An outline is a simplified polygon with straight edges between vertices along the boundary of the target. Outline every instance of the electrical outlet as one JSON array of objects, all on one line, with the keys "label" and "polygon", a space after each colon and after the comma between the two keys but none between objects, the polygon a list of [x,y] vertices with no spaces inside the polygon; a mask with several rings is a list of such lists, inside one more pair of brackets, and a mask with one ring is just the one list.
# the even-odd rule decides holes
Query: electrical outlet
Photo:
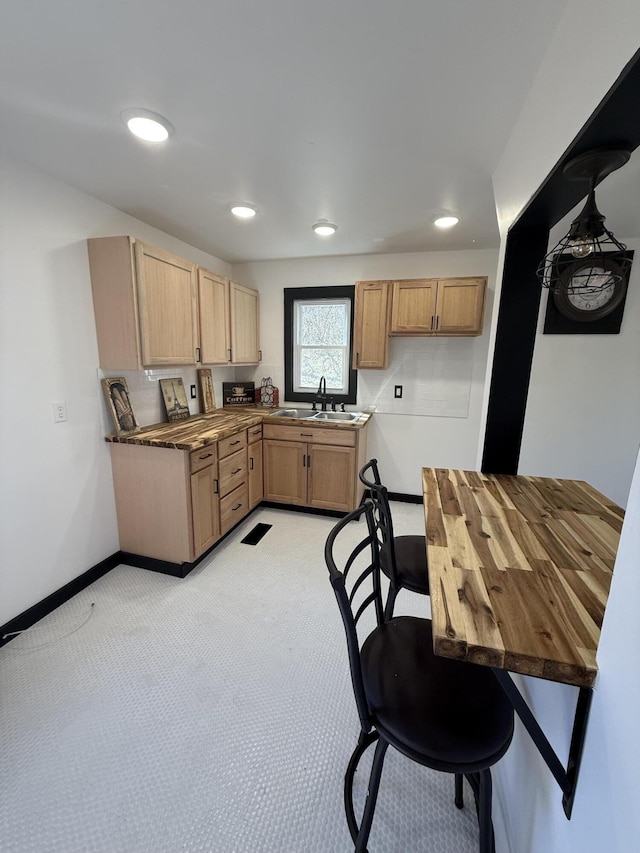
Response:
[{"label": "electrical outlet", "polygon": [[403,395],[403,386],[401,385],[395,385],[394,388],[394,398],[399,399],[401,399]]},{"label": "electrical outlet", "polygon": [[191,383],[190,388],[190,395],[191,399],[196,399],[196,385]]},{"label": "electrical outlet", "polygon": [[53,418],[55,423],[66,422],[67,418],[66,401],[57,401],[52,403],[53,409]]}]

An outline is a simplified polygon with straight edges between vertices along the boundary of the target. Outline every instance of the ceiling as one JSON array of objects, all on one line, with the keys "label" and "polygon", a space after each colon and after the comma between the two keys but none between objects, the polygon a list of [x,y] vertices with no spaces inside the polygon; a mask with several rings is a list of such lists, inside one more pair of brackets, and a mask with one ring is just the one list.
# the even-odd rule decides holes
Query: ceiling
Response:
[{"label": "ceiling", "polygon": [[[181,0],[4,0],[0,7],[0,109],[3,152],[226,261],[494,247],[499,243],[491,177],[566,3],[555,0],[348,0]],[[175,126],[175,134],[161,147],[132,138],[119,115],[129,107],[142,107],[162,114]],[[228,213],[233,201],[249,201],[259,208],[255,220],[241,223]],[[446,233],[433,228],[432,219],[441,212],[457,212],[461,224]],[[321,217],[336,223],[339,231],[331,238],[317,238],[310,226]]]}]

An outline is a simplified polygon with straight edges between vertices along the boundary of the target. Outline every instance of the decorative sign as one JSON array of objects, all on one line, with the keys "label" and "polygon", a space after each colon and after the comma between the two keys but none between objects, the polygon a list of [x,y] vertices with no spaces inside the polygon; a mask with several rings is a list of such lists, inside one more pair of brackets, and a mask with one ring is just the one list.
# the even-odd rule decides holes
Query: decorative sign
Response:
[{"label": "decorative sign", "polygon": [[210,413],[216,409],[216,405],[213,387],[211,369],[197,369],[200,387],[201,401],[201,409],[203,413]]},{"label": "decorative sign", "polygon": [[227,406],[240,405],[253,405],[255,400],[255,382],[223,382],[223,405]]},{"label": "decorative sign", "polygon": [[120,377],[116,378],[108,378],[102,379],[103,390],[113,418],[117,435],[120,435],[132,432],[139,428],[130,402],[127,384],[125,378]]},{"label": "decorative sign", "polygon": [[169,422],[180,421],[190,418],[190,414],[182,378],[178,378],[160,379],[159,382],[162,393],[166,411]]}]

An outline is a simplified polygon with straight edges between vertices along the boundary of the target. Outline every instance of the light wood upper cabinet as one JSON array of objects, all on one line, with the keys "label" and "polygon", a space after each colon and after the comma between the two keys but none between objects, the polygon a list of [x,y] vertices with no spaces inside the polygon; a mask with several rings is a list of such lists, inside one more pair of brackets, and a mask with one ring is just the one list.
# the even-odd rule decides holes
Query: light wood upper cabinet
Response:
[{"label": "light wood upper cabinet", "polygon": [[353,369],[386,369],[388,365],[389,305],[390,281],[358,281],[355,286],[355,302],[353,364]]},{"label": "light wood upper cabinet", "polygon": [[258,292],[234,283],[171,254],[129,237],[90,238],[88,248],[100,365],[104,370],[123,369],[137,370],[147,367],[206,364],[257,364],[260,359],[259,345]]},{"label": "light wood upper cabinet", "polygon": [[134,247],[140,317],[140,331],[142,359],[143,366],[195,364],[198,341],[196,279],[196,266],[171,254],[136,241]]},{"label": "light wood upper cabinet", "polygon": [[440,280],[438,284],[438,289],[436,311],[436,324],[435,333],[439,335],[479,335],[482,331],[484,304],[486,285],[486,278],[460,278]]},{"label": "light wood upper cabinet", "polygon": [[406,280],[393,282],[391,320],[390,334],[397,335],[473,336],[481,334],[486,284],[486,278],[464,277],[465,278]]},{"label": "light wood upper cabinet", "polygon": [[104,369],[137,369],[162,365],[196,364],[198,342],[196,268],[194,264],[125,236],[117,237],[95,238],[88,240],[88,248],[100,367]]},{"label": "light wood upper cabinet", "polygon": [[438,287],[438,281],[434,279],[422,279],[418,280],[393,281],[392,292],[391,333],[416,335],[429,334],[433,331],[434,318],[436,314],[436,299]]},{"label": "light wood upper cabinet", "polygon": [[205,364],[228,364],[230,360],[230,322],[229,299],[229,280],[204,269],[198,268],[198,284],[201,362]]},{"label": "light wood upper cabinet", "polygon": [[260,362],[259,339],[259,293],[255,290],[230,281],[229,286],[231,364],[251,364]]}]

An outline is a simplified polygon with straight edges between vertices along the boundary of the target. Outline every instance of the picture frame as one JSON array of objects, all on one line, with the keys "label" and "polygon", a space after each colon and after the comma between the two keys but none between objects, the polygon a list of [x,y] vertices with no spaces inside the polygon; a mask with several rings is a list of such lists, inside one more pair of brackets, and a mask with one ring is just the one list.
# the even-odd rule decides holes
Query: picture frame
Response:
[{"label": "picture frame", "polygon": [[203,368],[197,370],[200,388],[201,404],[201,413],[207,413],[213,412],[216,408],[215,396],[213,386],[211,369]]},{"label": "picture frame", "polygon": [[140,430],[130,401],[127,383],[125,377],[116,377],[114,378],[105,378],[101,380],[106,401],[112,416],[117,436],[124,435]]},{"label": "picture frame", "polygon": [[163,398],[166,413],[169,422],[173,422],[185,420],[190,417],[190,413],[183,381],[181,377],[160,379],[159,383]]}]

